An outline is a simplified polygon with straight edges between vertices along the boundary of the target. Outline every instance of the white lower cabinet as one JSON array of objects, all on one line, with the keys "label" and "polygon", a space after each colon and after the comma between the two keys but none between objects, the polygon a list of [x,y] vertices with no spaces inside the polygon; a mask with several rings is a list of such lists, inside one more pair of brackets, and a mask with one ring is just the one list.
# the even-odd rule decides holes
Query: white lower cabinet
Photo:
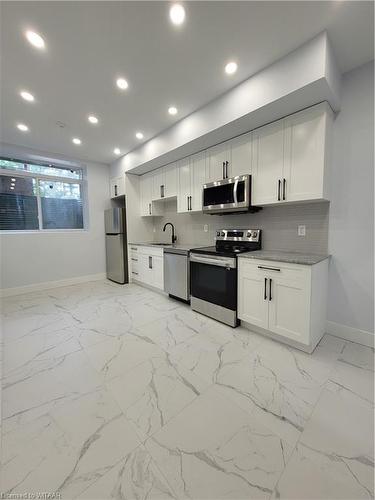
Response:
[{"label": "white lower cabinet", "polygon": [[163,249],[154,247],[129,245],[130,254],[131,272],[132,279],[136,280],[147,285],[163,290],[164,289],[163,254]]},{"label": "white lower cabinet", "polygon": [[327,259],[311,266],[253,259],[239,258],[238,279],[238,315],[241,320],[249,324],[249,327],[256,327],[267,332],[281,340],[311,352],[324,334],[325,330],[327,294],[328,264]]}]

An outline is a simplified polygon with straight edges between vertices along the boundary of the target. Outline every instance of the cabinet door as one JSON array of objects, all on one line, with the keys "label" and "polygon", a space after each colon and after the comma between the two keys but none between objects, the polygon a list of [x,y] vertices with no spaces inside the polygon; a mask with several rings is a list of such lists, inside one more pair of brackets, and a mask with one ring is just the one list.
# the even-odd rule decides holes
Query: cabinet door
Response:
[{"label": "cabinet door", "polygon": [[223,143],[219,144],[207,150],[207,182],[212,182],[220,180],[224,178],[225,174],[223,164],[229,160],[230,145],[227,143],[230,141]]},{"label": "cabinet door", "polygon": [[272,281],[270,285],[271,291],[271,295],[269,298],[269,324],[268,329],[274,333],[292,340],[307,344],[309,344],[309,329],[310,309],[309,311],[310,296],[309,279],[306,278],[306,281],[289,279],[285,277],[272,276]]},{"label": "cabinet door", "polygon": [[263,272],[260,272],[255,264],[248,262],[244,259],[239,259],[238,292],[238,315],[240,319],[259,327],[266,329],[268,328],[268,298],[265,293],[267,289],[265,281],[266,277]]},{"label": "cabinet door", "polygon": [[202,198],[203,186],[206,181],[206,160],[205,151],[197,154],[190,157],[191,179],[191,202],[190,211],[202,211]]},{"label": "cabinet door", "polygon": [[161,169],[158,169],[152,173],[152,200],[159,200],[165,196],[162,195],[164,195],[163,191],[165,184],[165,172],[163,168],[159,168]]},{"label": "cabinet door", "polygon": [[116,178],[112,178],[111,180],[110,178],[110,198],[114,198],[116,195],[116,190],[115,186],[117,185],[117,180]]},{"label": "cabinet door", "polygon": [[325,162],[325,143],[326,115],[323,108],[319,106],[305,110],[288,117],[285,121],[285,164],[284,162],[285,195],[286,201],[294,201],[320,199],[324,198],[323,191],[324,172]]},{"label": "cabinet door", "polygon": [[148,174],[143,174],[140,181],[141,201],[141,216],[152,216],[152,203],[151,199],[152,193],[152,177]]},{"label": "cabinet door", "polygon": [[230,141],[231,151],[229,163],[228,168],[228,176],[233,177],[243,175],[247,175],[251,174],[251,166],[252,158],[251,153],[252,141],[252,137],[251,132],[240,136]]},{"label": "cabinet door", "polygon": [[166,198],[174,197],[177,196],[177,167],[175,163],[168,165],[164,168],[165,181],[164,194]]},{"label": "cabinet door", "polygon": [[150,271],[149,264],[149,256],[145,254],[140,254],[138,258],[138,265],[139,263],[138,270],[138,277],[137,279],[142,282],[147,284],[151,284],[152,282],[152,272]]},{"label": "cabinet door", "polygon": [[177,209],[178,212],[187,212],[189,209],[189,198],[191,194],[191,176],[190,163],[189,158],[187,158],[178,163],[178,186]]},{"label": "cabinet door", "polygon": [[117,181],[118,191],[118,196],[124,196],[125,194],[125,174],[121,175],[123,176],[118,177]]},{"label": "cabinet door", "polygon": [[282,179],[283,169],[284,137],[284,129],[283,120],[279,121],[253,131],[252,164],[252,205],[264,205],[278,202],[278,191],[279,183]]},{"label": "cabinet door", "polygon": [[164,289],[163,263],[163,257],[153,256],[152,257],[152,284],[153,286],[162,290]]}]

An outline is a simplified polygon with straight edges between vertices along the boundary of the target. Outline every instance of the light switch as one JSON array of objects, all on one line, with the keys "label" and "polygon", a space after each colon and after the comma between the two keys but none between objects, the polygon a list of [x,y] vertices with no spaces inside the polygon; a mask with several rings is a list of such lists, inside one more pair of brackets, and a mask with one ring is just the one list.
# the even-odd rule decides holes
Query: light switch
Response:
[{"label": "light switch", "polygon": [[298,236],[305,236],[306,234],[306,226],[304,225],[298,225]]},{"label": "light switch", "polygon": [[209,227],[206,223],[204,226],[204,232],[208,232],[209,231]]}]

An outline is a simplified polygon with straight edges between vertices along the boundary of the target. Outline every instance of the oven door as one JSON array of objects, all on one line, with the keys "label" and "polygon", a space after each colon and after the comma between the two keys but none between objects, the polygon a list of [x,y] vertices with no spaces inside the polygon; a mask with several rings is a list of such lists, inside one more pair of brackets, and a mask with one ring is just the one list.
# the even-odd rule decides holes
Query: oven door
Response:
[{"label": "oven door", "polygon": [[241,211],[246,211],[250,206],[250,190],[251,176],[245,175],[206,184],[203,187],[203,212],[212,214]]},{"label": "oven door", "polygon": [[192,297],[214,304],[233,311],[237,311],[237,272],[236,259],[224,257],[201,254],[190,254],[191,293]]}]

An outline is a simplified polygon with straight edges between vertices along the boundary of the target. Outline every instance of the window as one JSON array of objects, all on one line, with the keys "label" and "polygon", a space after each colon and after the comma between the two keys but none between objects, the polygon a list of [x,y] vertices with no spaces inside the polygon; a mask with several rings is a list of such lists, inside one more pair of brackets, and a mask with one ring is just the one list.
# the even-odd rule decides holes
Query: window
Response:
[{"label": "window", "polygon": [[0,230],[39,230],[84,229],[83,198],[83,169],[60,167],[51,164],[45,165],[4,158],[0,158]]}]

